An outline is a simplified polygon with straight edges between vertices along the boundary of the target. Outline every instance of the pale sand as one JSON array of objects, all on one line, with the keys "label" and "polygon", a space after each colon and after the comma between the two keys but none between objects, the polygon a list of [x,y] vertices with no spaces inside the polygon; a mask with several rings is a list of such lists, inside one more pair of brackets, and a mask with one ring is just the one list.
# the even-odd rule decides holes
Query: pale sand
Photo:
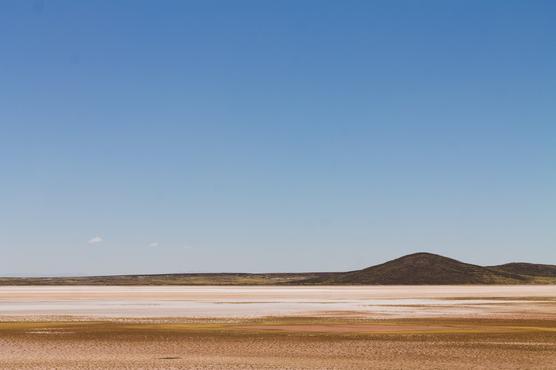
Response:
[{"label": "pale sand", "polygon": [[478,369],[487,370],[556,369],[556,286],[300,287],[0,287],[0,369],[13,370],[79,369],[414,369]]},{"label": "pale sand", "polygon": [[491,317],[556,318],[556,285],[548,286],[375,286],[355,287],[351,286],[333,287],[180,287],[146,286],[118,287],[114,286],[28,287],[0,287],[0,319],[47,318],[58,318],[64,316],[93,318],[151,318],[174,317],[182,318],[211,317],[245,318],[271,316],[355,316],[367,318],[464,317]]}]

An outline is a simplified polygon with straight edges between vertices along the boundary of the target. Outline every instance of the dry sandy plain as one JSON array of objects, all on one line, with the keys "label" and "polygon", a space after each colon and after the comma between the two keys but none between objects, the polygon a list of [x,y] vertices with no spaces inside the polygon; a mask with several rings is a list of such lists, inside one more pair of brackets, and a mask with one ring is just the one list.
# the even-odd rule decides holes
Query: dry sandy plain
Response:
[{"label": "dry sandy plain", "polygon": [[0,368],[7,369],[556,369],[556,286],[381,286],[359,287],[143,287],[0,287]]}]

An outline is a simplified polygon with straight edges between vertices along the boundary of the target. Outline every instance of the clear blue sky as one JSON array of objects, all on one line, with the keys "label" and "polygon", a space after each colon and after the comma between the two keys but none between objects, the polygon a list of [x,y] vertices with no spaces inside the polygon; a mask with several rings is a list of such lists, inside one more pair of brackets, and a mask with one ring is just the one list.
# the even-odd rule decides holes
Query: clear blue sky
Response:
[{"label": "clear blue sky", "polygon": [[295,271],[356,269],[415,251],[431,251],[482,265],[517,260],[556,264],[556,1],[303,1],[134,1],[0,1],[0,273],[119,273],[201,271]]}]

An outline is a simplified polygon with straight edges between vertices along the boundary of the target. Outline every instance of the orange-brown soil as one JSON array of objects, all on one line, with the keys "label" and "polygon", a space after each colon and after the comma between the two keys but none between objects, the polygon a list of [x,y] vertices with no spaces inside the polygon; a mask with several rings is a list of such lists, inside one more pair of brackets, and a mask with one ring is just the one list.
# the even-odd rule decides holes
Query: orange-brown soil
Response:
[{"label": "orange-brown soil", "polygon": [[556,322],[549,320],[446,319],[438,320],[374,320],[309,318],[271,318],[244,320],[185,320],[85,322],[76,321],[56,322],[5,322],[0,324],[0,369],[243,369],[516,369],[556,369]]}]

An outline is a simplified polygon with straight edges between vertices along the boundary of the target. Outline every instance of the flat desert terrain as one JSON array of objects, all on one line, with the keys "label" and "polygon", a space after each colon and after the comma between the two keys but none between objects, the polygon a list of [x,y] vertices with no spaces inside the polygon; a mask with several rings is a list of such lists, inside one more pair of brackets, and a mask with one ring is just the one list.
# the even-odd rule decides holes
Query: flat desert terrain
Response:
[{"label": "flat desert terrain", "polygon": [[0,287],[0,368],[5,369],[370,369],[556,369],[556,286],[514,286],[394,286],[244,287],[86,286]]}]

